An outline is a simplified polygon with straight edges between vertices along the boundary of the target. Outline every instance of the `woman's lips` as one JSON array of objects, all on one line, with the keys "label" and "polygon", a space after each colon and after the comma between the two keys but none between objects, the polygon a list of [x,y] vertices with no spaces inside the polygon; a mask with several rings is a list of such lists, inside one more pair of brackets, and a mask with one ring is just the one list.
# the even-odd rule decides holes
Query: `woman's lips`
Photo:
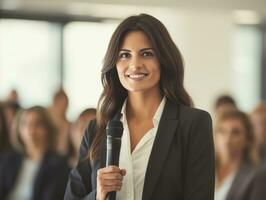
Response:
[{"label": "woman's lips", "polygon": [[144,79],[148,74],[144,73],[136,73],[132,74],[126,75],[127,77],[133,80],[139,81]]}]

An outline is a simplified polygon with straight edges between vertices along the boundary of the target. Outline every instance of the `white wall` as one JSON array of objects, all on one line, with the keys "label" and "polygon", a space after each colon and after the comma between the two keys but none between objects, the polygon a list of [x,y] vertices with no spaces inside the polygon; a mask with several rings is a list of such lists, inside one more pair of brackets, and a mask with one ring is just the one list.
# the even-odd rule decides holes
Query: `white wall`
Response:
[{"label": "white wall", "polygon": [[212,112],[213,102],[218,95],[222,93],[234,93],[233,82],[232,53],[232,42],[234,30],[234,25],[232,15],[230,11],[208,10],[185,10],[174,8],[155,8],[139,7],[134,9],[136,14],[144,12],[153,15],[162,21],[168,29],[173,39],[179,48],[184,57],[185,63],[185,86],[193,98],[196,107],[204,109]]},{"label": "white wall", "polygon": [[[231,11],[227,10],[191,9],[190,10],[179,8],[132,6],[106,5],[96,6],[97,7],[90,6],[90,13],[92,16],[111,17],[118,17],[123,19],[132,14],[147,13],[153,15],[162,21],[166,26],[175,42],[183,54],[185,62],[185,85],[194,100],[196,107],[204,109],[211,112],[215,98],[222,93],[226,93],[233,94],[237,99],[245,110],[249,111],[258,99],[259,97],[258,79],[253,77],[258,77],[258,65],[250,66],[244,66],[243,70],[248,69],[248,73],[242,73],[241,76],[247,74],[246,78],[242,79],[236,79],[235,77],[239,76],[234,65],[235,61],[234,46],[238,42],[235,42],[235,32],[236,28]],[[104,22],[107,24],[96,24],[85,27],[78,26],[83,23],[72,24],[76,29],[74,31],[66,27],[69,31],[65,38],[69,40],[66,47],[67,58],[66,59],[65,84],[66,90],[70,95],[70,110],[69,114],[70,118],[74,119],[80,110],[89,106],[96,106],[101,91],[100,74],[101,63],[112,32],[118,22]],[[253,101],[246,101],[249,94],[253,95]],[[247,84],[252,84],[254,87],[246,87]],[[242,66],[238,66],[238,70],[242,70]],[[259,40],[254,40],[257,44]],[[240,90],[245,92],[238,92]],[[89,89],[93,92],[88,91]]]}]

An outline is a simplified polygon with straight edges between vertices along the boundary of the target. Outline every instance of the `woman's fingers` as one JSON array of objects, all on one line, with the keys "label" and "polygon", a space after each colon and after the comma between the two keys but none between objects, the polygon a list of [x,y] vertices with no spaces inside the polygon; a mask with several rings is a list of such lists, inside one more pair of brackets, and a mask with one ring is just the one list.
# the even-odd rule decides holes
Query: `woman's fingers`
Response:
[{"label": "woman's fingers", "polygon": [[114,180],[122,180],[123,179],[123,175],[122,177],[121,173],[114,172],[116,173],[110,173],[100,174],[97,176],[101,179]]},{"label": "woman's fingers", "polygon": [[115,166],[107,166],[107,167],[99,169],[98,172],[98,174],[113,173],[115,172],[120,173],[121,171],[121,169],[119,167]]},{"label": "woman's fingers", "polygon": [[107,167],[99,169],[97,172],[97,188],[98,193],[97,196],[104,197],[105,197],[108,192],[115,191],[119,191],[121,190],[123,177],[126,173],[126,170],[124,169],[120,169],[119,167],[115,166],[107,166]]}]

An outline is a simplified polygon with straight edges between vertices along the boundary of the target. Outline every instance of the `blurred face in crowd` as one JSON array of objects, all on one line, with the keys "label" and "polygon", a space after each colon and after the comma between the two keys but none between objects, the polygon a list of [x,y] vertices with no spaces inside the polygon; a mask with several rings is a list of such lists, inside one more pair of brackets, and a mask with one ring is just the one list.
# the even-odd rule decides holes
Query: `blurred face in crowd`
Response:
[{"label": "blurred face in crowd", "polygon": [[73,128],[71,132],[71,138],[73,142],[75,147],[78,149],[80,145],[82,138],[84,134],[84,132],[87,126],[91,120],[95,119],[95,117],[96,117],[94,113],[87,113],[79,117],[75,124],[74,124]]},{"label": "blurred face in crowd", "polygon": [[0,120],[0,137],[3,131],[1,130],[3,129],[2,120]]},{"label": "blurred face in crowd", "polygon": [[221,105],[219,105],[216,109],[216,113],[217,117],[221,116],[225,113],[229,112],[233,110],[236,110],[236,108],[234,104],[229,103],[225,103]]},{"label": "blurred face in crowd", "polygon": [[265,145],[266,143],[266,114],[257,113],[253,113],[251,116],[251,119],[254,130],[255,135],[256,139],[256,143],[260,145]]},{"label": "blurred face in crowd", "polygon": [[54,105],[56,109],[60,114],[64,115],[66,113],[68,106],[68,98],[64,95],[66,94],[60,94],[55,98],[54,103]]},{"label": "blurred face in crowd", "polygon": [[31,111],[30,111],[23,113],[23,115],[21,117],[21,121],[19,129],[20,131],[20,136],[22,141],[26,147],[30,147],[34,146],[35,147],[40,148],[45,146],[47,141],[47,129],[41,119],[37,112]]},{"label": "blurred face in crowd", "polygon": [[131,92],[137,92],[153,90],[159,90],[160,70],[160,65],[156,55],[149,39],[142,31],[134,31],[128,33],[125,37],[120,49],[117,62],[117,68],[118,74],[120,81],[124,88]]},{"label": "blurred face in crowd", "polygon": [[227,119],[219,124],[221,125],[219,126],[218,126],[216,131],[215,138],[215,145],[218,156],[221,156],[229,158],[235,158],[240,156],[241,157],[244,153],[244,149],[246,148],[247,144],[246,130],[241,120],[234,118],[230,118],[232,119]]}]

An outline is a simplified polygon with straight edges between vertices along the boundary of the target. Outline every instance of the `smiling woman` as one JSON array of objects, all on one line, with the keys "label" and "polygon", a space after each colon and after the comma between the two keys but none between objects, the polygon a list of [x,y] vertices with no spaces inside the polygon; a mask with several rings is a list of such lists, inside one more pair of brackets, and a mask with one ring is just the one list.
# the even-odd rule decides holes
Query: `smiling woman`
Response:
[{"label": "smiling woman", "polygon": [[146,91],[151,88],[157,90],[158,93],[159,91],[160,69],[160,65],[155,53],[149,40],[143,32],[139,31],[129,32],[125,38],[123,42],[119,53],[119,57],[117,63],[117,69],[120,81],[124,88],[132,92]]},{"label": "smiling woman", "polygon": [[[193,102],[184,87],[184,68],[181,54],[171,38],[166,28],[158,19],[146,14],[140,14],[126,19],[117,27],[110,41],[105,57],[102,72],[103,91],[98,104],[96,120],[91,122],[86,131],[81,145],[78,165],[72,170],[64,199],[80,199],[103,200],[110,197],[108,193],[116,191],[116,200],[159,200],[163,199],[172,200],[176,199],[185,200],[214,200],[214,151],[212,133],[212,124],[210,116],[207,112],[198,109],[192,108]],[[121,143],[119,166],[105,166],[106,150],[106,128],[108,121],[113,119],[120,120],[124,127]]]}]

